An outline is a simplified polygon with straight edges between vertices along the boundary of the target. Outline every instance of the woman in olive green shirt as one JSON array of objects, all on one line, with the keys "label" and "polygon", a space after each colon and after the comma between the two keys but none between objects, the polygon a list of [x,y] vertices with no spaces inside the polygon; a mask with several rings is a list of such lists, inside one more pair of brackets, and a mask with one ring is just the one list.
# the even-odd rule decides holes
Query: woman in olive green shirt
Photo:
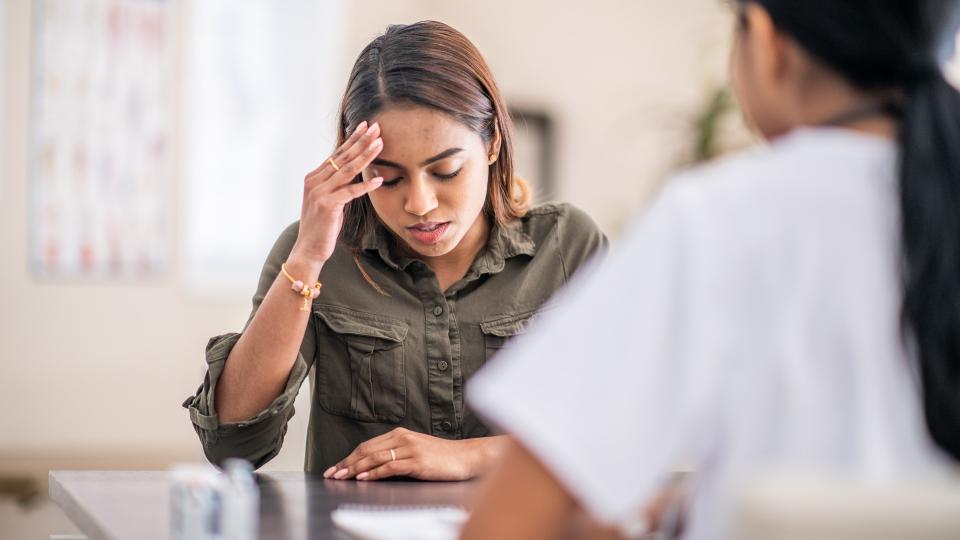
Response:
[{"label": "woman in olive green shirt", "polygon": [[590,256],[606,249],[606,239],[589,217],[569,205],[550,204],[527,208],[527,188],[513,173],[511,127],[507,111],[489,69],[476,48],[459,32],[438,22],[391,27],[362,51],[352,70],[340,111],[338,150],[305,178],[301,219],[281,233],[264,266],[245,331],[211,338],[207,348],[208,372],[200,389],[184,403],[210,461],[242,456],[259,467],[278,453],[302,381],[311,374],[311,405],[305,469],[338,479],[372,480],[396,475],[435,480],[467,479],[477,475],[503,446],[464,404],[463,385],[508,339],[520,333],[550,298]]}]

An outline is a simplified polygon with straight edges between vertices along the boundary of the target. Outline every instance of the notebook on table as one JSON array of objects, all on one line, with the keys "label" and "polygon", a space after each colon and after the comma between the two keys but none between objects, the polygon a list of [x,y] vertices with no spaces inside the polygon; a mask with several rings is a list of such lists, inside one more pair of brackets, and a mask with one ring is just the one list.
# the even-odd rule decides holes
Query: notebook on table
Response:
[{"label": "notebook on table", "polygon": [[332,520],[338,528],[361,540],[456,540],[460,530],[469,515],[464,508],[453,506],[408,506],[364,505],[341,505],[331,513]]}]

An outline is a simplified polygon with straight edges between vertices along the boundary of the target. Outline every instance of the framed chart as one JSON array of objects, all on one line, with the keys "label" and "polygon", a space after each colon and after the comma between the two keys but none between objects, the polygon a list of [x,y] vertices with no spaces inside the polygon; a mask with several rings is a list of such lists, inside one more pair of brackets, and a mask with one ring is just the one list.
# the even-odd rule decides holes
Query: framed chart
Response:
[{"label": "framed chart", "polygon": [[174,120],[172,2],[161,0],[43,0],[35,3],[32,86],[30,219],[32,272],[38,277],[124,277],[155,276],[170,267],[172,142],[171,137]]},{"label": "framed chart", "polygon": [[554,123],[552,117],[546,111],[534,108],[511,107],[510,115],[514,125],[514,143],[516,174],[527,181],[533,192],[534,202],[542,202],[551,200],[557,196],[557,190],[555,174],[556,158]]}]

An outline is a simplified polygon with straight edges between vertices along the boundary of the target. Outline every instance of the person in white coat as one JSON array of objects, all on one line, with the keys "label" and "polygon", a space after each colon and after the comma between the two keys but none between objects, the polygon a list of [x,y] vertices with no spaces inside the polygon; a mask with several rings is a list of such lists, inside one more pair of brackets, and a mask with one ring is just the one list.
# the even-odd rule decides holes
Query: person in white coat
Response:
[{"label": "person in white coat", "polygon": [[563,530],[570,511],[580,506],[605,526],[625,523],[660,494],[665,478],[680,465],[697,470],[686,538],[728,538],[732,496],[752,472],[785,468],[847,475],[867,481],[888,482],[899,478],[942,477],[960,458],[960,95],[944,78],[937,56],[958,2],[942,0],[736,0],[737,25],[732,64],[735,90],[749,120],[771,144],[680,175],[673,179],[628,232],[611,259],[582,275],[565,293],[565,306],[545,316],[538,327],[479,374],[467,389],[467,399],[483,418],[516,438],[491,479],[463,532],[463,538],[549,538]]}]

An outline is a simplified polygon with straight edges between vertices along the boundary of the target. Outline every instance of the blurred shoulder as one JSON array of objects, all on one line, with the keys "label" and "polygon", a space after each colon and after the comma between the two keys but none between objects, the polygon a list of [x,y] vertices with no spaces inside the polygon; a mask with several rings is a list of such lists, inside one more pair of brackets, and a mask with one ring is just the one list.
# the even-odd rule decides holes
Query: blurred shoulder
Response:
[{"label": "blurred shoulder", "polygon": [[555,233],[573,237],[588,237],[598,235],[602,235],[602,231],[591,216],[581,209],[571,204],[562,202],[548,202],[531,207],[522,219],[528,232],[534,239],[545,234]]},{"label": "blurred shoulder", "polygon": [[581,209],[569,203],[551,202],[533,206],[522,219],[524,232],[533,240],[541,254],[544,250],[556,252],[565,274],[569,277],[587,261],[594,257],[606,254],[609,248],[608,239],[591,216]]}]

